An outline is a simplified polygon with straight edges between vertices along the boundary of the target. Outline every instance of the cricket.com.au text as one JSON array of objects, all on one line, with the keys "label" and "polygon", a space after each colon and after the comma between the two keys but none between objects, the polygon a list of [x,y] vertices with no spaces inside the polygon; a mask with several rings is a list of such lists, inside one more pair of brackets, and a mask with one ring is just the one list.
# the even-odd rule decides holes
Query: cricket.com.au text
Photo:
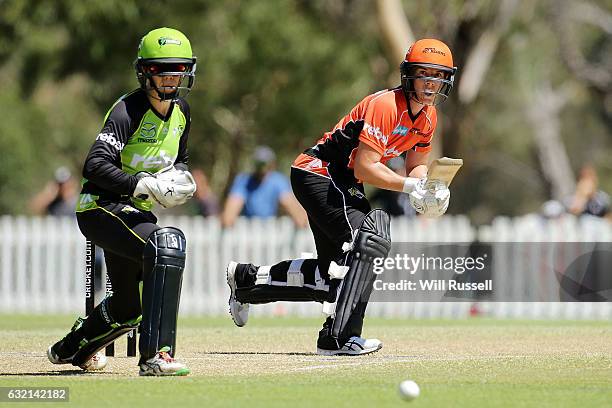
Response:
[{"label": "cricket.com.au text", "polygon": [[[487,255],[476,257],[446,257],[421,255],[416,257],[405,254],[397,254],[393,257],[383,258],[375,258],[373,272],[379,276],[386,271],[399,271],[404,272],[412,276],[419,272],[447,272],[458,275],[472,271],[482,271],[486,267],[485,262]],[[493,289],[492,280],[488,279],[480,282],[462,282],[452,279],[420,279],[416,281],[403,279],[397,282],[384,282],[381,278],[374,281],[374,290],[379,290],[438,291],[454,290],[467,291],[472,290],[489,291]]]}]

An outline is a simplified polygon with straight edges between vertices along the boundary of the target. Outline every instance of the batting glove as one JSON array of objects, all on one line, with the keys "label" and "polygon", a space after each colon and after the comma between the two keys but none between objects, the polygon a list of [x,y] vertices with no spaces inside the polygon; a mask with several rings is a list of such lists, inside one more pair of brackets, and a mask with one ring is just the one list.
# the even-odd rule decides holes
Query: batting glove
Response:
[{"label": "batting glove", "polygon": [[425,178],[420,180],[415,188],[409,195],[409,201],[413,208],[419,213],[431,218],[439,217],[445,213],[448,207],[450,198],[450,191],[446,185],[442,182],[437,180],[428,180]]}]

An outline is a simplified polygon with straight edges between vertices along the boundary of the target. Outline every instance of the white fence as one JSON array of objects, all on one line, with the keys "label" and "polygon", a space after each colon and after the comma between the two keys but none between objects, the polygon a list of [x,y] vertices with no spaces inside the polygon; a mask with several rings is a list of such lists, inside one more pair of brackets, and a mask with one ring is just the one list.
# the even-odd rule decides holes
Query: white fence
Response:
[{"label": "white fence", "polygon": [[[84,307],[84,283],[85,241],[79,231],[75,219],[1,216],[0,224],[0,313],[18,312],[31,313],[83,312]],[[271,264],[280,260],[294,258],[305,252],[315,252],[314,243],[309,229],[296,230],[289,219],[251,220],[239,219],[234,229],[223,230],[217,219],[197,217],[165,217],[159,224],[176,226],[184,231],[188,242],[188,255],[181,302],[181,314],[222,315],[227,313],[227,290],[224,268],[229,260],[246,261],[258,264]],[[475,240],[499,242],[612,241],[612,227],[606,221],[588,218],[577,219],[572,217],[546,222],[534,216],[512,219],[498,218],[491,225],[475,229],[466,217],[456,216],[431,220],[423,218],[409,219],[397,218],[392,221],[392,236],[394,241],[419,242],[470,242]],[[562,303],[490,302],[477,304],[453,302],[434,303],[410,302],[382,303],[373,301],[368,307],[368,315],[389,317],[444,318],[464,318],[477,309],[486,314],[497,317],[531,318],[612,319],[611,303]],[[252,308],[254,314],[320,316],[321,306],[315,303],[294,303],[280,302],[267,305],[258,305]],[[530,285],[525,270],[516,269],[496,278],[521,291]],[[540,254],[534,253],[525,265],[538,262]]]}]

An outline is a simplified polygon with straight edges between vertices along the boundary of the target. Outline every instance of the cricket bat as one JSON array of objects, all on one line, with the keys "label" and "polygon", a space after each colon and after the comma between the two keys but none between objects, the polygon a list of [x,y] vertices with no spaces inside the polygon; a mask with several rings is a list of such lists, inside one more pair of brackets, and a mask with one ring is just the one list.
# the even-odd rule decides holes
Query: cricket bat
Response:
[{"label": "cricket bat", "polygon": [[447,187],[450,186],[451,183],[456,174],[463,164],[463,159],[455,159],[446,157],[442,157],[434,160],[428,170],[427,179],[430,180],[437,180],[441,181],[445,183]]}]

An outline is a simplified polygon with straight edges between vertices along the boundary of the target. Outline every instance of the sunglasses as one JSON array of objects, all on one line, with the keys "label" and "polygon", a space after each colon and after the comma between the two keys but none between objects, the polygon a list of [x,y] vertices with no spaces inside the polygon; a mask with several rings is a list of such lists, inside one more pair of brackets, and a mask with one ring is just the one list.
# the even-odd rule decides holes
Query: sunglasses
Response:
[{"label": "sunglasses", "polygon": [[157,64],[145,65],[145,71],[153,75],[157,75],[161,73],[172,72],[188,72],[191,66],[185,64],[176,63],[178,64]]}]

